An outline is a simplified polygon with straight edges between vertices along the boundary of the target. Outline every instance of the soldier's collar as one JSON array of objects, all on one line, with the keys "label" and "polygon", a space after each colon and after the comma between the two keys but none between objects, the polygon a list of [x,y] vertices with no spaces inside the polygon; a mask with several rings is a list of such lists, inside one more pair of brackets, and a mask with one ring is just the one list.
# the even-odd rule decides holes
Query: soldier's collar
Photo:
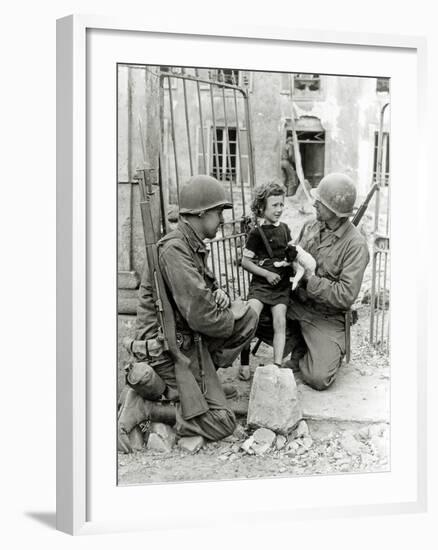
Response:
[{"label": "soldier's collar", "polygon": [[351,222],[346,217],[335,230],[330,229],[326,224],[325,222],[320,222],[320,229],[325,230],[329,231],[338,238],[341,238],[347,231],[350,227],[351,226]]},{"label": "soldier's collar", "polygon": [[348,218],[345,218],[345,219],[333,233],[339,238],[340,238],[348,231],[351,226],[351,223]]},{"label": "soldier's collar", "polygon": [[200,251],[206,253],[207,249],[204,242],[189,223],[183,219],[180,219],[179,223],[179,227],[182,232],[185,236],[188,242],[192,249],[196,252]]}]

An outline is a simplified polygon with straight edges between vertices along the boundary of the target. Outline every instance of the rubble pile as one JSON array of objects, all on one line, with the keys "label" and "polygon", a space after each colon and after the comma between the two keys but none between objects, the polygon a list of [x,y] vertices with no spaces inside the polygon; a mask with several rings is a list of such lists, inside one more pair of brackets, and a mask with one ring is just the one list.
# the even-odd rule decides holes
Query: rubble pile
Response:
[{"label": "rubble pile", "polygon": [[283,450],[285,455],[289,455],[302,454],[312,447],[313,442],[306,422],[302,419],[294,431],[287,437],[281,434],[277,434],[271,430],[266,428],[258,428],[249,438],[244,441],[240,447],[242,451],[250,455],[264,455],[269,452],[273,453],[277,453]]}]

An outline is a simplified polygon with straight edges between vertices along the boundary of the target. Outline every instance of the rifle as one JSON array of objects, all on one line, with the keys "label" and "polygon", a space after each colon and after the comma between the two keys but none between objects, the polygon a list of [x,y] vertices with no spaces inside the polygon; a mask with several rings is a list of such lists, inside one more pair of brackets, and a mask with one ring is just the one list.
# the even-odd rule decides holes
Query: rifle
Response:
[{"label": "rifle", "polygon": [[183,418],[188,419],[204,413],[209,409],[203,394],[190,368],[190,360],[179,350],[174,312],[169,299],[165,283],[159,266],[157,241],[152,219],[151,198],[154,194],[151,170],[138,169],[137,176],[140,192],[140,204],[143,226],[149,275],[153,299],[159,327],[157,337],[162,343],[163,350],[169,354],[174,362],[176,379],[180,395],[181,410]]},{"label": "rifle", "polygon": [[379,186],[376,182],[371,188],[362,204],[360,206],[354,216],[352,220],[352,224],[356,226],[358,226],[361,220],[367,209],[368,205],[374,194],[377,190],[378,190]]}]

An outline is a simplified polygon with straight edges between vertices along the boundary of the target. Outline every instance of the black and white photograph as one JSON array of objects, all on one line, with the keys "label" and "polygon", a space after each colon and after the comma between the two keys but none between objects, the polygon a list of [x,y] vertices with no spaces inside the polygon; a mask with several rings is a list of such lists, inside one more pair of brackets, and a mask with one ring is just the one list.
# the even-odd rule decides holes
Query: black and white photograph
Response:
[{"label": "black and white photograph", "polygon": [[363,76],[242,70],[228,67],[192,67],[117,63],[117,374],[117,418],[107,420],[117,422],[117,482],[119,486],[183,482],[387,472],[391,470],[390,441],[390,197],[391,79],[382,75]]}]

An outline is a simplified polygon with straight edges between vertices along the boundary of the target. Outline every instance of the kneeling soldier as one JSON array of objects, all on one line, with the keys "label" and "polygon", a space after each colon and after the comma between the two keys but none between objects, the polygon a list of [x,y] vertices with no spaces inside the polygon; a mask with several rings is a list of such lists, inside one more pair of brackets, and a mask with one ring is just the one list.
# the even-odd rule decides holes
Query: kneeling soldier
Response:
[{"label": "kneeling soldier", "polygon": [[128,433],[138,424],[157,421],[174,424],[179,436],[201,435],[208,440],[218,440],[231,434],[235,428],[235,417],[229,406],[216,372],[217,368],[230,366],[241,351],[251,341],[257,325],[257,314],[242,301],[231,302],[227,294],[219,288],[214,276],[207,266],[208,252],[203,240],[214,238],[223,219],[223,208],[231,208],[221,184],[211,176],[200,175],[191,178],[180,192],[180,219],[177,228],[162,238],[157,247],[158,265],[174,315],[178,347],[187,361],[187,368],[175,363],[174,357],[166,350],[159,337],[160,330],[149,266],[145,266],[141,284],[137,314],[135,341],[132,345],[132,354],[140,362],[132,364],[127,373],[127,381],[130,386],[120,410],[118,423],[119,449],[129,453],[130,449]]}]

